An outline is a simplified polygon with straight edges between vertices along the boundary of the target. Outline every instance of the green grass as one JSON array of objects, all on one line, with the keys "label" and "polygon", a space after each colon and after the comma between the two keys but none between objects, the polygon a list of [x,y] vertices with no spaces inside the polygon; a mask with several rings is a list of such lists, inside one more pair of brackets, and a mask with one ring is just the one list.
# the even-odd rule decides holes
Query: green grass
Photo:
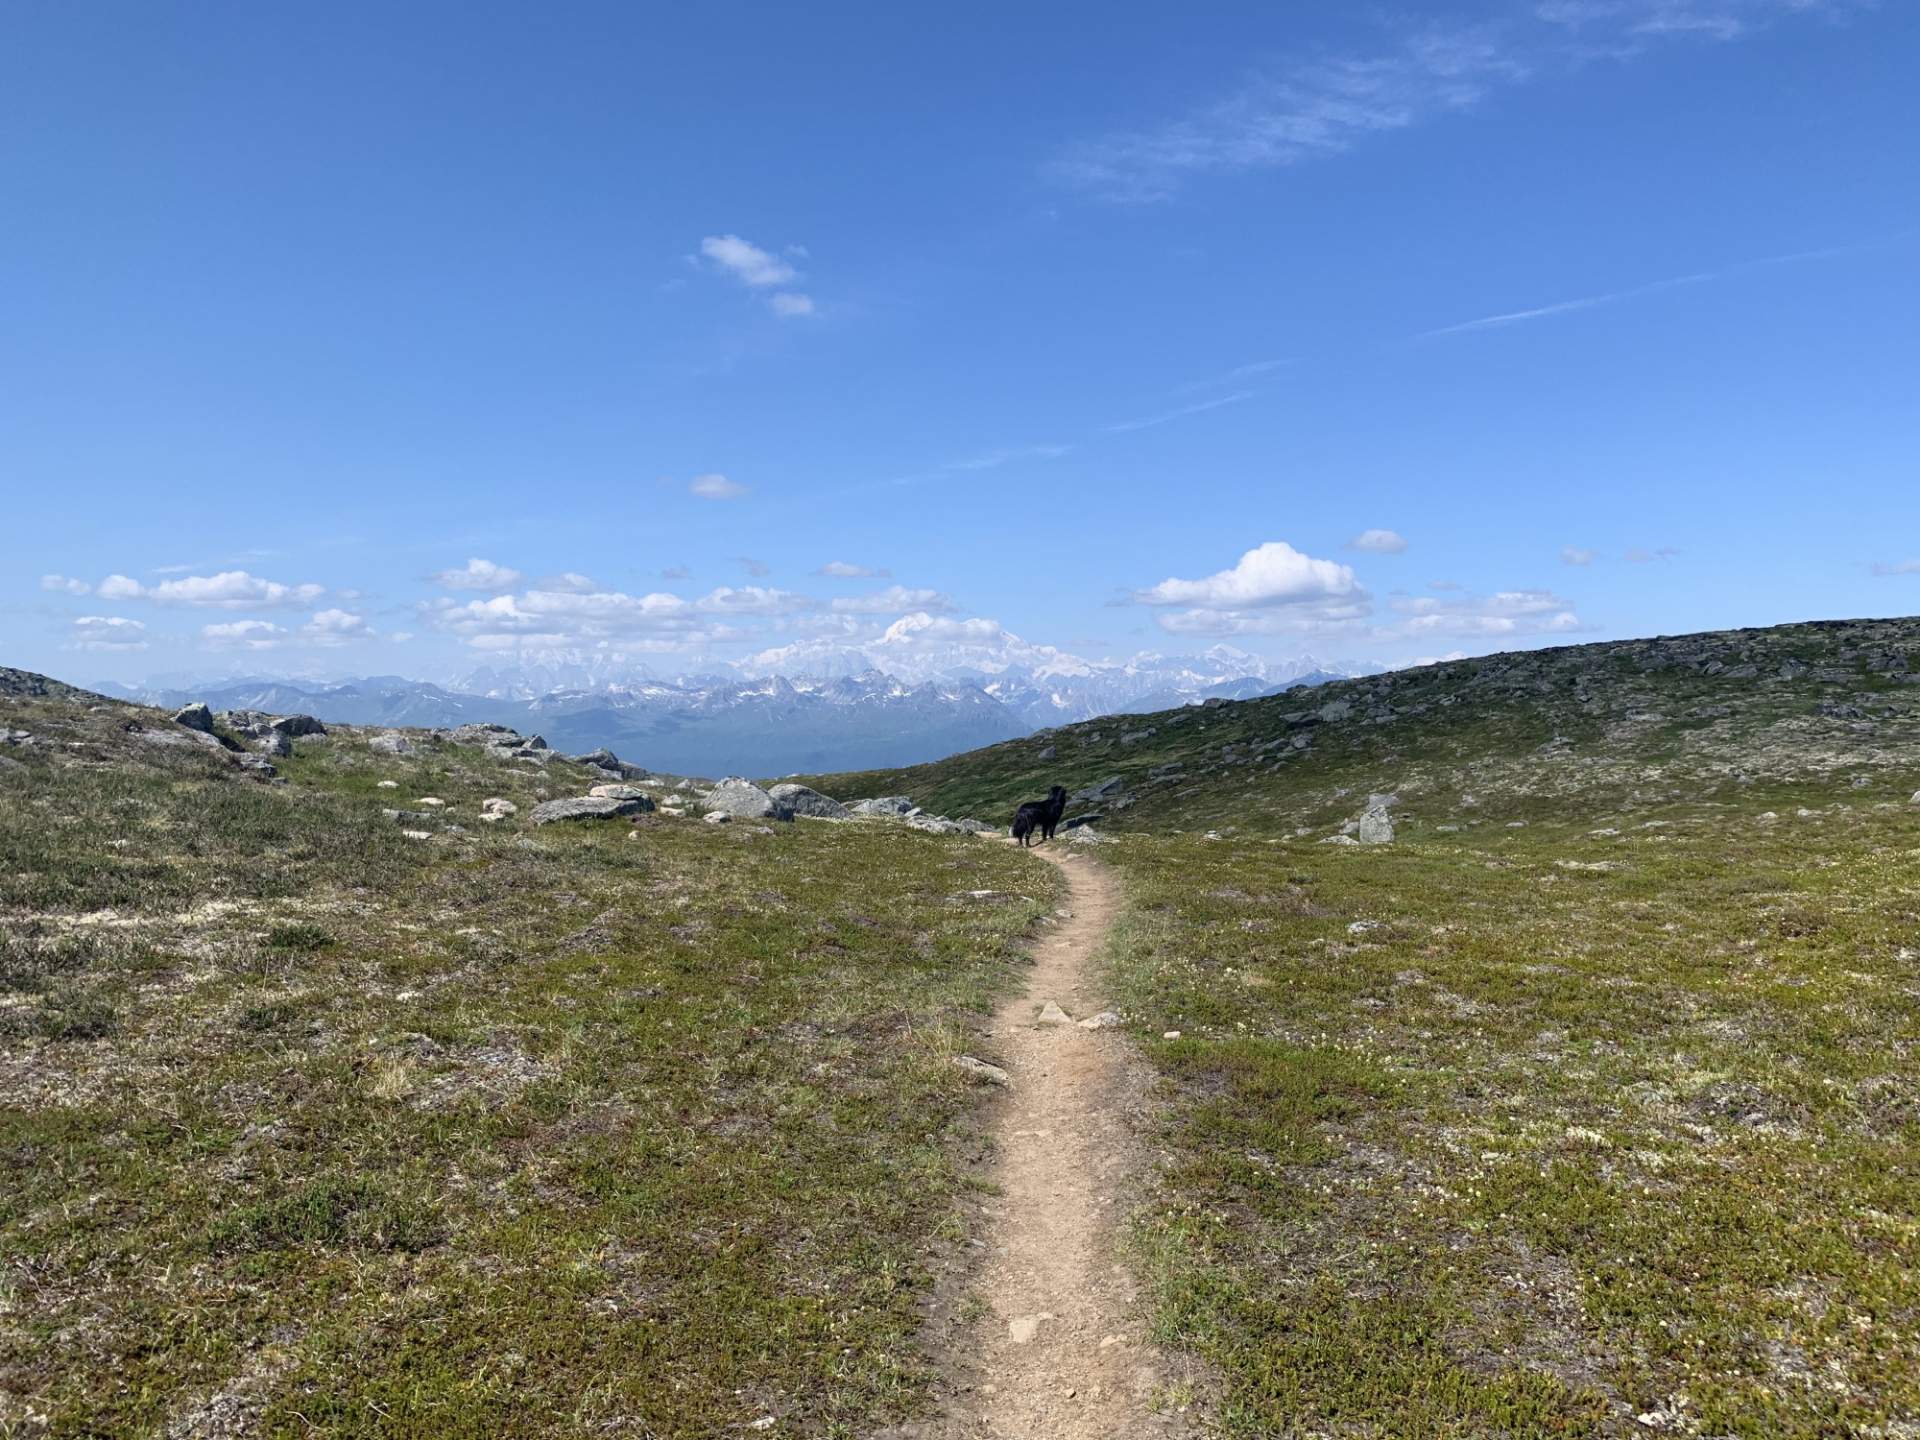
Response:
[{"label": "green grass", "polygon": [[1136,1232],[1162,1338],[1212,1362],[1225,1432],[1468,1436],[1641,1433],[1771,1436],[1900,1434],[1920,1413],[1920,1093],[1911,1059],[1920,1043],[1920,838],[1908,810],[1835,807],[1817,816],[1759,824],[1715,810],[1674,810],[1647,824],[1543,827],[1383,849],[1135,837],[1106,851],[1123,874],[1131,906],[1111,957],[1117,991],[1162,1076],[1169,1159]]},{"label": "green grass", "polygon": [[[772,1413],[785,1431],[851,1436],[924,1407],[930,1366],[916,1339],[934,1285],[965,1253],[965,1159],[978,1151],[970,1077],[949,1062],[1021,969],[1021,934],[1055,899],[1053,872],[997,845],[870,826],[709,827],[690,820],[532,830],[523,821],[542,793],[581,793],[589,778],[555,761],[544,774],[440,743],[404,759],[374,756],[355,732],[300,743],[279,787],[237,778],[217,756],[134,744],[119,727],[134,709],[15,700],[0,717],[51,741],[0,777],[0,1256],[0,1434],[143,1435],[229,1413],[251,1434],[721,1436]],[[447,801],[427,842],[409,840],[378,812],[431,794]],[[480,824],[477,801],[498,793],[522,805],[518,823]],[[954,900],[968,890],[1019,892],[1025,901],[984,907]]]},{"label": "green grass", "polygon": [[1871,799],[1906,799],[1920,783],[1920,660],[1920,619],[1822,623],[1491,656],[1317,686],[1257,700],[1087,721],[911,768],[798,778],[838,798],[904,793],[932,811],[996,821],[1058,781],[1075,791],[1117,778],[1129,803],[1076,802],[1068,814],[1100,812],[1100,829],[1151,833],[1216,828],[1227,834],[1322,835],[1355,816],[1372,792],[1399,794],[1403,824],[1419,835],[1438,825],[1553,821],[1564,814],[1713,801],[1751,811],[1756,793],[1788,805],[1821,804],[1859,778],[1876,787]]}]

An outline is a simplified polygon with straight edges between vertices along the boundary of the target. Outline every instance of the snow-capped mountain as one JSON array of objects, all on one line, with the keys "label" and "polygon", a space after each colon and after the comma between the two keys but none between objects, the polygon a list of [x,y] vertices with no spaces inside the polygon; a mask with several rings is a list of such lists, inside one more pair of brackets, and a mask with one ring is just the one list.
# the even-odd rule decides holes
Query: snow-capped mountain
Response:
[{"label": "snow-capped mountain", "polygon": [[136,697],[171,706],[203,699],[215,708],[302,712],[345,723],[428,726],[494,721],[541,734],[563,752],[609,746],[634,762],[671,773],[768,775],[919,763],[1048,727],[1109,714],[1150,712],[1214,698],[1244,699],[1350,674],[1306,655],[1272,662],[1225,644],[1192,656],[1142,653],[1122,662],[1095,661],[1015,636],[994,622],[913,614],[896,621],[876,638],[854,645],[844,635],[804,641],[713,666],[720,674],[661,676],[643,658],[598,652],[548,651],[454,675],[445,686],[391,676],[324,682],[265,678],[149,686]]}]

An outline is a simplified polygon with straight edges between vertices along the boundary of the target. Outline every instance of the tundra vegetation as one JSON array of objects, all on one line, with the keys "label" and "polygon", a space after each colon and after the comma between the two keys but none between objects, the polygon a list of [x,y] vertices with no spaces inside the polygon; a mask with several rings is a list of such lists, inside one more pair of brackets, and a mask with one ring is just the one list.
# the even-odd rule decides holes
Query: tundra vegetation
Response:
[{"label": "tundra vegetation", "polygon": [[[531,809],[604,776],[413,733],[412,754],[377,753],[357,731],[297,739],[270,786],[205,748],[143,739],[167,718],[78,693],[18,686],[1,708],[0,837],[0,1155],[0,1433],[658,1434],[855,1433],[926,1410],[936,1391],[923,1318],[968,1235],[975,1076],[954,1055],[997,1056],[972,1027],[1019,976],[1019,941],[1057,901],[1050,869],[1002,844],[882,820],[703,823],[673,810],[532,829]],[[1113,1004],[1156,1071],[1159,1133],[1130,1238],[1159,1339],[1205,1362],[1212,1388],[1195,1398],[1227,1434],[1457,1437],[1612,1434],[1911,1437],[1920,1430],[1920,621],[1786,627],[1484,658],[1238,703],[1090,722],[908,770],[798,778],[838,800],[902,795],[939,814],[997,819],[1060,780],[1127,899],[1107,957]],[[520,807],[503,822],[474,823],[489,796]]]},{"label": "tundra vegetation", "polygon": [[[0,1124],[0,1435],[718,1435],[772,1416],[786,1433],[852,1434],[923,1405],[930,1363],[914,1338],[962,1233],[978,1080],[950,1062],[1024,964],[1020,938],[1055,901],[1053,873],[1001,846],[876,823],[704,824],[659,812],[536,828],[524,822],[543,795],[582,795],[599,775],[411,733],[411,755],[376,752],[366,731],[299,737],[269,785],[155,713],[10,674],[0,707]],[[483,800],[512,801],[518,816],[482,823]]]},{"label": "tundra vegetation", "polygon": [[[1129,902],[1110,955],[1113,996],[1158,1072],[1166,1158],[1133,1228],[1161,1339],[1211,1361],[1221,1427],[1229,1434],[1488,1436],[1647,1434],[1904,1437],[1920,1432],[1920,689],[1920,622],[1866,622],[1691,637],[1461,662],[1236,705],[1077,725],[933,766],[812,783],[902,791],[924,804],[981,811],[1057,775],[1082,795],[1068,817],[1096,812]],[[1392,843],[1347,845],[1372,801],[1391,795]]]}]

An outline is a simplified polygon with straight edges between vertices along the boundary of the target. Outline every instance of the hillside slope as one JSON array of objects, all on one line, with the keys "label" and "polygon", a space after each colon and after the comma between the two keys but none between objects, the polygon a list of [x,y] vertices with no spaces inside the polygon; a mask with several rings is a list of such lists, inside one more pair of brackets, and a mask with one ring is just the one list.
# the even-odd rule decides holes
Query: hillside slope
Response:
[{"label": "hillside slope", "polygon": [[807,777],[819,789],[838,795],[906,794],[932,810],[997,818],[1057,781],[1076,794],[1068,816],[1098,814],[1103,829],[1166,830],[1233,827],[1264,834],[1312,832],[1348,823],[1375,793],[1397,794],[1396,820],[1417,835],[1424,827],[1552,817],[1579,796],[1582,809],[1626,809],[1767,795],[1788,803],[1799,789],[1824,795],[1838,784],[1901,800],[1920,782],[1920,618],[1809,623],[1504,654],[1328,683],[1311,691],[1081,723],[907,769]]}]

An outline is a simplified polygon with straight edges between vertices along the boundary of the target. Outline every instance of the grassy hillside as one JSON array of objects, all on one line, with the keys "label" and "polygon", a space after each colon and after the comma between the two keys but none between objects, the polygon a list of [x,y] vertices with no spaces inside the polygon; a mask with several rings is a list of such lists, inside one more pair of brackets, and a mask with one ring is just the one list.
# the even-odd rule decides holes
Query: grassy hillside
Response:
[{"label": "grassy hillside", "polygon": [[[870,825],[707,826],[692,818],[529,828],[528,810],[544,794],[582,794],[590,777],[561,761],[519,766],[415,732],[413,756],[376,754],[363,731],[300,739],[270,785],[157,713],[6,673],[0,693],[0,1435],[721,1435],[774,1415],[782,1433],[848,1434],[913,1411],[930,1369],[914,1338],[961,1225],[962,1161],[977,1150],[969,1076],[949,1063],[995,995],[1016,978],[1019,934],[1053,903],[1052,873],[995,844]],[[480,799],[516,801],[515,819],[480,824]]]},{"label": "grassy hillside", "polygon": [[[903,792],[947,813],[999,814],[1056,778],[1076,788],[1119,776],[1100,856],[1122,874],[1129,906],[1110,956],[1114,996],[1159,1075],[1165,1161],[1134,1228],[1162,1338],[1210,1362],[1225,1434],[1459,1437],[1580,1435],[1903,1436],[1920,1433],[1920,688],[1920,622],[1886,621],[1804,626],[1512,655],[1330,685],[1302,695],[1072,727],[909,771],[817,780],[840,794]],[[1327,845],[1374,792],[1398,792],[1393,844]]]},{"label": "grassy hillside", "polygon": [[1805,624],[1500,655],[1345,681],[1260,699],[1080,723],[908,769],[808,777],[807,782],[837,797],[903,793],[938,813],[998,820],[1057,781],[1076,792],[1107,783],[1107,796],[1079,802],[1068,812],[1104,815],[1103,830],[1235,829],[1253,834],[1323,833],[1357,813],[1370,793],[1397,793],[1402,830],[1425,835],[1438,825],[1550,817],[1568,806],[1630,809],[1678,802],[1735,803],[1764,791],[1784,803],[1862,778],[1882,796],[1913,791],[1920,776],[1920,619]]}]

